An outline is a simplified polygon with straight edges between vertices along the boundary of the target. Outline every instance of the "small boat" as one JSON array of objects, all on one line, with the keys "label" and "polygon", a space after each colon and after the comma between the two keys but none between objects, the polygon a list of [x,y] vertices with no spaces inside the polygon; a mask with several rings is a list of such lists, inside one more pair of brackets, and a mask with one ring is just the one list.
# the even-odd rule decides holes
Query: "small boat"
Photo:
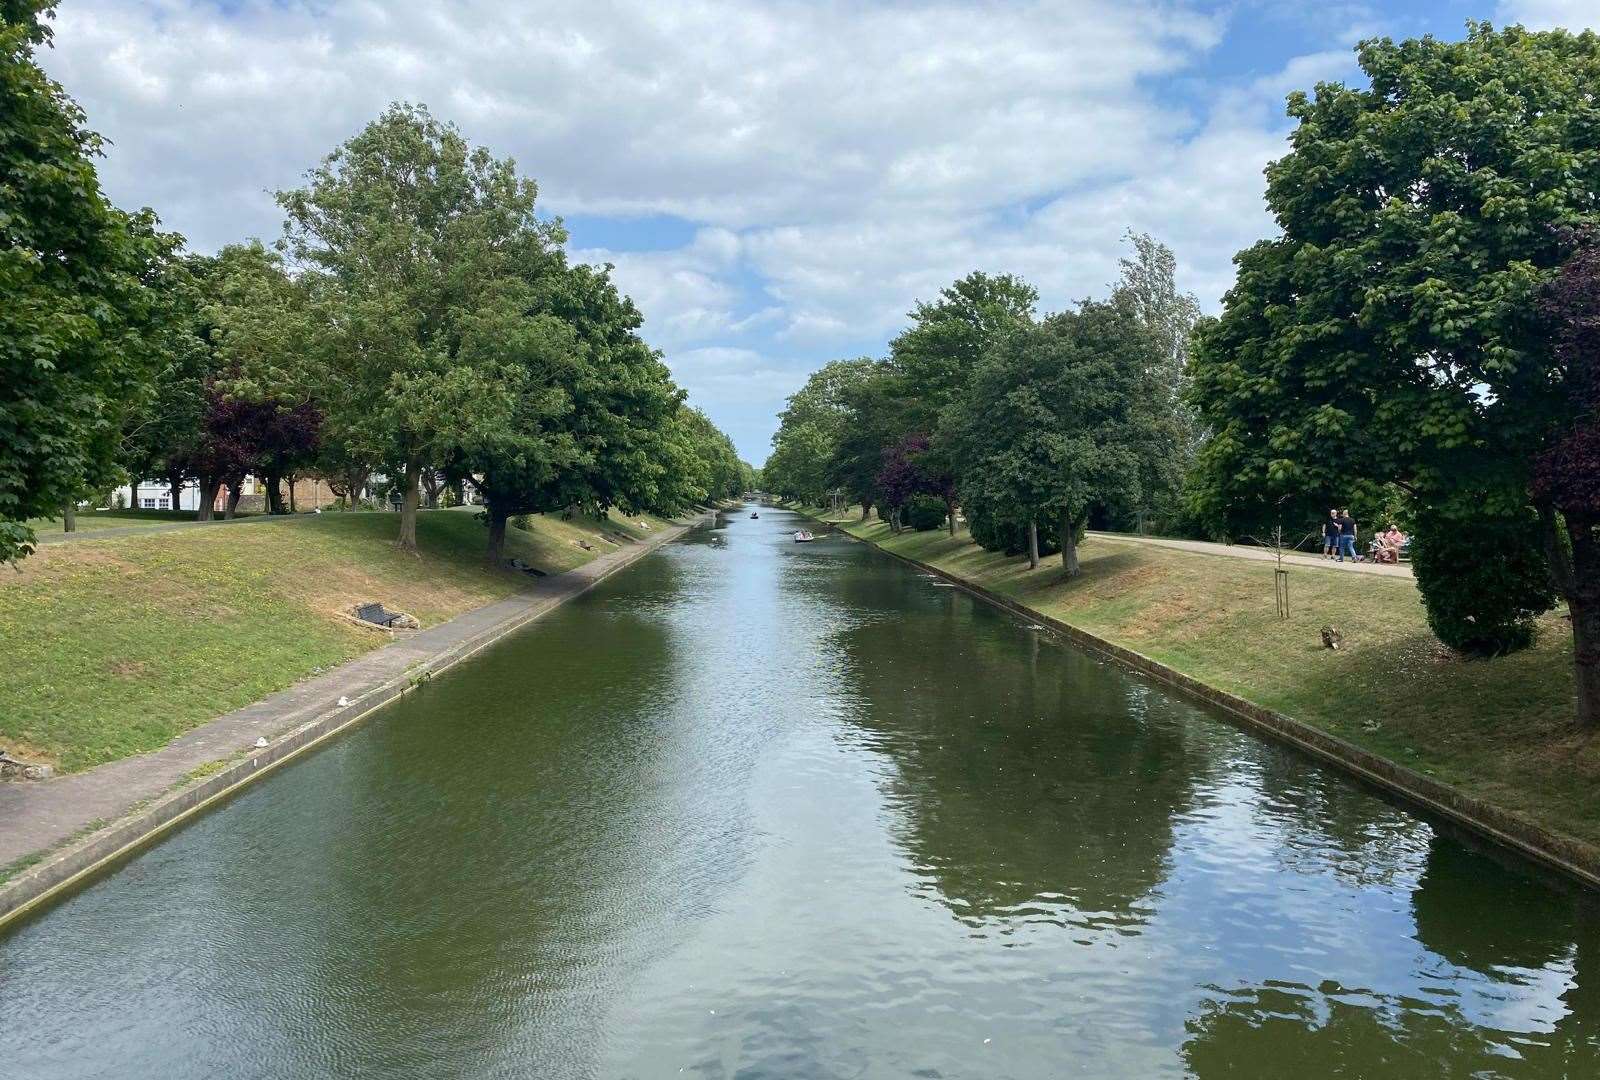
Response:
[{"label": "small boat", "polygon": [[810,542],[815,540],[815,536],[810,532],[806,530],[801,530],[794,533],[793,538],[796,543]]},{"label": "small boat", "polygon": [[751,519],[759,519],[759,512],[753,512],[749,515]]}]

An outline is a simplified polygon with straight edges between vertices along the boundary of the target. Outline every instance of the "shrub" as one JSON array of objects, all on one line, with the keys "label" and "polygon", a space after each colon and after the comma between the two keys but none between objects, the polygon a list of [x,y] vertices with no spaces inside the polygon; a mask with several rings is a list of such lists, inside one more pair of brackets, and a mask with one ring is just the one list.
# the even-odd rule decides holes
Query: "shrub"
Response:
[{"label": "shrub", "polygon": [[1534,640],[1535,620],[1555,604],[1555,595],[1535,513],[1529,509],[1496,510],[1490,502],[1471,507],[1418,509],[1411,550],[1414,571],[1430,626],[1439,640],[1456,651],[1483,656],[1499,655],[1526,647]]},{"label": "shrub", "polygon": [[[968,517],[969,531],[975,543],[987,550],[998,551],[1010,556],[1026,554],[1028,545],[1026,523],[1017,523],[988,514],[980,505],[963,507]],[[1059,553],[1059,538],[1053,523],[1046,522],[1038,530],[1039,553],[1042,558]]]},{"label": "shrub", "polygon": [[932,495],[915,495],[908,501],[906,513],[908,523],[915,531],[927,531],[940,528],[944,525],[946,517],[946,507],[944,501]]}]

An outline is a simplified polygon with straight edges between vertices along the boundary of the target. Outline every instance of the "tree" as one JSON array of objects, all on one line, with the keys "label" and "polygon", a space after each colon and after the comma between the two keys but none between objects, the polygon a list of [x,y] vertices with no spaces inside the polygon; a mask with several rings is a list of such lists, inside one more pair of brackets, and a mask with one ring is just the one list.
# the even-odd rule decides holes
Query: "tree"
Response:
[{"label": "tree", "polygon": [[172,509],[179,508],[182,483],[192,476],[186,466],[202,430],[208,388],[217,371],[204,312],[207,279],[214,260],[193,254],[172,263],[162,285],[171,332],[162,336],[162,347],[154,352],[151,377],[124,400],[123,428],[117,455],[118,468],[129,478],[134,507],[138,505],[137,485],[145,477],[165,477],[170,487]]},{"label": "tree", "polygon": [[[902,438],[882,452],[882,465],[875,481],[875,489],[879,492],[883,509],[888,511],[891,527],[898,529],[901,522],[901,511],[920,498],[935,498],[945,507],[945,513],[940,515],[941,523],[954,513],[955,497],[954,483],[942,457],[935,458],[930,452],[930,441],[925,435],[913,434]],[[927,465],[931,457],[936,462],[932,470]]]},{"label": "tree", "polygon": [[616,505],[631,512],[652,509],[674,512],[705,496],[698,458],[679,412],[683,397],[660,358],[639,336],[642,317],[630,299],[617,292],[608,267],[579,266],[525,276],[530,294],[498,312],[472,339],[486,366],[491,356],[501,372],[500,385],[512,412],[507,423],[485,427],[456,443],[485,496],[490,528],[490,559],[500,559],[506,521],[511,515],[577,507],[601,513]]},{"label": "tree", "polygon": [[943,416],[960,398],[982,354],[1017,322],[1031,319],[1039,294],[1028,282],[1008,274],[990,275],[977,270],[942,290],[938,300],[918,303],[911,314],[913,324],[891,342],[890,366],[895,373],[900,401],[900,436],[925,436],[929,443],[919,456],[919,470],[931,492],[945,499],[950,535],[955,535],[957,476],[943,427]]},{"label": "tree", "polygon": [[1543,293],[1540,308],[1552,331],[1553,358],[1565,376],[1567,420],[1534,460],[1532,490],[1535,503],[1544,522],[1545,550],[1556,588],[1567,602],[1572,618],[1579,719],[1588,728],[1600,726],[1600,232],[1593,227],[1568,235],[1575,251]]},{"label": "tree", "polygon": [[1186,400],[1189,341],[1201,313],[1194,295],[1180,292],[1176,284],[1176,260],[1171,250],[1149,235],[1130,232],[1125,236],[1134,249],[1134,257],[1121,259],[1122,275],[1113,286],[1113,298],[1128,308],[1156,342],[1147,376],[1154,393],[1147,407],[1163,421],[1148,428],[1159,437],[1140,451],[1143,510],[1151,511],[1160,521],[1171,522],[1179,515],[1183,478],[1190,469],[1199,440],[1197,422]]},{"label": "tree", "polygon": [[[1466,488],[1491,492],[1496,504],[1534,505],[1560,582],[1568,543],[1555,488],[1535,483],[1537,461],[1574,425],[1580,397],[1537,303],[1571,248],[1558,229],[1593,217],[1600,184],[1600,104],[1591,91],[1600,75],[1600,36],[1473,25],[1464,42],[1368,40],[1357,51],[1368,87],[1327,84],[1289,99],[1289,113],[1298,122],[1288,155],[1268,168],[1267,200],[1283,233],[1242,252],[1222,317],[1196,332],[1192,397],[1211,436],[1199,455],[1195,510],[1235,528],[1291,494],[1328,506],[1353,478],[1401,484],[1423,506],[1449,504]],[[1580,567],[1574,548],[1570,588],[1582,724],[1600,725],[1600,640],[1587,608],[1600,563]]]},{"label": "tree", "polygon": [[1139,504],[1141,448],[1151,442],[1151,370],[1160,345],[1125,302],[1087,302],[1035,324],[1016,324],[986,352],[965,395],[950,414],[951,448],[965,490],[1005,520],[1030,525],[1053,523],[1058,533],[1064,569],[1069,577],[1079,573],[1077,547],[1092,508],[1124,509]]},{"label": "tree", "polygon": [[501,367],[488,353],[475,365],[474,353],[461,351],[465,321],[509,277],[526,278],[532,265],[559,260],[565,233],[559,221],[542,221],[535,215],[536,185],[516,174],[514,163],[469,146],[455,127],[437,122],[424,107],[396,104],[312,171],[304,188],[278,193],[288,219],[284,245],[293,257],[323,276],[317,301],[324,307],[323,330],[330,338],[319,383],[349,447],[372,460],[397,461],[404,480],[399,546],[414,551],[422,471],[440,462],[453,440],[479,441],[514,424],[517,409],[498,379]]},{"label": "tree", "polygon": [[101,193],[92,159],[100,153],[100,138],[85,128],[82,110],[35,64],[35,50],[51,40],[44,19],[55,7],[47,0],[6,0],[0,4],[0,298],[0,497],[0,561],[13,561],[31,552],[34,540],[27,519],[58,513],[95,488],[107,486],[114,475],[125,407],[151,376],[170,325],[164,311],[166,292],[150,286],[171,268],[179,237],[157,233],[154,213],[125,214],[110,205]]},{"label": "tree", "polygon": [[[778,495],[814,503],[822,502],[835,484],[829,470],[841,440],[851,435],[850,401],[855,388],[872,376],[876,363],[867,357],[829,362],[810,375],[805,385],[787,399],[786,407],[779,415],[779,427],[773,438],[773,452],[764,468],[765,483]],[[875,470],[877,453],[873,457]]]}]

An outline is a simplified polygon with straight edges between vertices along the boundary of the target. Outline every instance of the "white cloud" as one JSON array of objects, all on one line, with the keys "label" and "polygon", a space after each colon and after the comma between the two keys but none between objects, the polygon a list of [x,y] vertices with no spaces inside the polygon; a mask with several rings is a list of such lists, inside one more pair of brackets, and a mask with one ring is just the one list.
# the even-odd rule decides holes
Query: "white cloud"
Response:
[{"label": "white cloud", "polygon": [[1496,22],[1500,24],[1520,23],[1531,29],[1565,28],[1573,30],[1600,29],[1600,4],[1593,0],[1502,0],[1498,10]]},{"label": "white cloud", "polygon": [[[1261,202],[1263,164],[1281,149],[1283,93],[1349,67],[1347,51],[1300,56],[1273,77],[1208,85],[1181,96],[1162,80],[1185,75],[1220,39],[1225,20],[1197,9],[1211,0],[1030,0],[976,4],[697,0],[668,4],[626,0],[511,6],[480,0],[451,4],[253,0],[226,9],[208,0],[64,0],[47,66],[85,106],[92,125],[115,142],[101,171],[111,195],[125,205],[152,204],[200,250],[280,228],[269,190],[294,186],[309,167],[393,100],[420,101],[539,180],[545,207],[558,213],[630,217],[668,214],[697,226],[691,242],[671,250],[583,250],[578,260],[615,263],[617,280],[646,313],[646,329],[697,401],[728,426],[756,427],[828,352],[880,348],[913,303],[974,268],[1021,273],[1041,287],[1048,308],[1101,289],[1114,275],[1125,228],[1154,232],[1177,250],[1185,284],[1213,305],[1231,279],[1231,253],[1271,230]],[[1556,8],[1562,0],[1522,0],[1522,7]],[[740,444],[759,458],[764,436]]]},{"label": "white cloud", "polygon": [[45,61],[89,109],[94,124],[118,143],[106,166],[107,184],[124,198],[155,204],[206,248],[277,224],[262,188],[292,185],[309,165],[393,99],[425,100],[478,141],[515,155],[565,213],[666,213],[733,228],[826,217],[910,201],[946,208],[999,204],[1131,169],[1185,122],[1140,93],[1139,80],[1180,68],[1219,33],[1213,20],[1155,2],[1129,5],[1106,0],[990,5],[735,4],[713,0],[676,4],[563,2],[515,9],[481,0],[460,4],[248,4],[230,13],[201,0],[69,0],[58,17],[58,48]]}]

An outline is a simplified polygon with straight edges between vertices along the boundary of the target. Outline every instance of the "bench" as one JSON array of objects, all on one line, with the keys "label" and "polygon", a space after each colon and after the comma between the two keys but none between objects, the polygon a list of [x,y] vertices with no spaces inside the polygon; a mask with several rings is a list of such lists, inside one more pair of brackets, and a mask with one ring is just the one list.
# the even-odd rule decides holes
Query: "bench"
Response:
[{"label": "bench", "polygon": [[386,627],[390,627],[399,614],[388,612],[381,603],[375,602],[359,605],[356,611],[357,617],[363,621]]}]

